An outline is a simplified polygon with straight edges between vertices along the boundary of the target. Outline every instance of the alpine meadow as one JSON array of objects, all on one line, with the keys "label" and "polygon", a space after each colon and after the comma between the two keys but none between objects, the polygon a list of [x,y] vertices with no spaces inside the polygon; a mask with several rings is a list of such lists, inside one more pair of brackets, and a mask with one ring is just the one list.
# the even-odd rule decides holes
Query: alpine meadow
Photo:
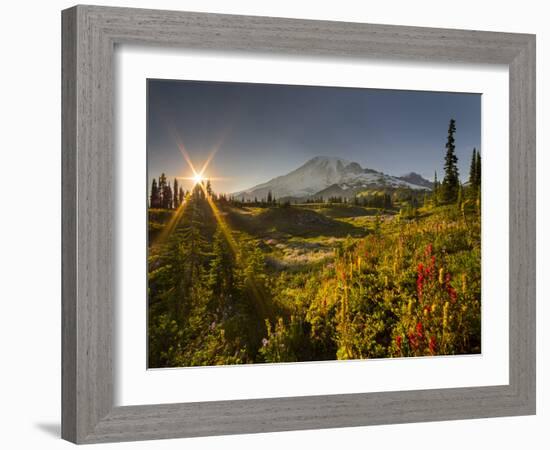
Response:
[{"label": "alpine meadow", "polygon": [[147,325],[148,364],[149,368],[481,354],[481,100],[479,94],[149,79],[147,83],[147,230],[148,236]]}]

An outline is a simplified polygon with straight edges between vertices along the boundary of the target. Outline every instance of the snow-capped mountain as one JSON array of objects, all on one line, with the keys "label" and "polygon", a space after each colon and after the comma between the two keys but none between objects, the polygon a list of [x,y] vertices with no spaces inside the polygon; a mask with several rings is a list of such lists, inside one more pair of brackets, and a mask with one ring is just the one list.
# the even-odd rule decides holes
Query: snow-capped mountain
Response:
[{"label": "snow-capped mountain", "polygon": [[424,178],[419,174],[414,172],[410,172],[410,173],[397,177],[400,179],[416,185],[425,187],[431,190],[433,187],[433,182],[430,181]]},{"label": "snow-capped mountain", "polygon": [[267,182],[233,194],[234,196],[247,198],[266,198],[269,192],[277,198],[292,197],[297,198],[321,196],[340,195],[348,197],[358,192],[371,188],[390,188],[405,187],[420,190],[431,190],[431,183],[417,174],[412,174],[402,177],[391,176],[368,168],[362,168],[360,164],[335,157],[317,156],[289,173],[272,179]]}]

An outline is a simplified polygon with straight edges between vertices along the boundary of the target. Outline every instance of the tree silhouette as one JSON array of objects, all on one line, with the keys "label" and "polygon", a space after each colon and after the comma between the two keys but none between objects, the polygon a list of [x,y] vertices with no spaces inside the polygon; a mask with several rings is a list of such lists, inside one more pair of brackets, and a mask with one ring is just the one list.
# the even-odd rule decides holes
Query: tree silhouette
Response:
[{"label": "tree silhouette", "polygon": [[443,202],[448,203],[453,203],[457,201],[459,185],[459,174],[457,165],[458,159],[455,153],[455,140],[454,136],[456,129],[455,120],[451,119],[449,124],[447,141],[446,146],[447,151],[445,157],[445,162],[444,167],[445,175],[441,187],[441,194]]},{"label": "tree silhouette", "polygon": [[153,178],[150,195],[150,208],[159,208],[160,206],[160,198],[159,191],[156,179]]}]

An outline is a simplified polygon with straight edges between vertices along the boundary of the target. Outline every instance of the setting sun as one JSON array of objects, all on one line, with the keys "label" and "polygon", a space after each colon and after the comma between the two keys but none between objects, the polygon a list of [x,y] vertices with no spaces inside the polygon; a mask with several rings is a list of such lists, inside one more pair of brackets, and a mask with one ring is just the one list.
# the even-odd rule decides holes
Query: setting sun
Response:
[{"label": "setting sun", "polygon": [[197,184],[198,184],[205,180],[204,179],[200,173],[196,173],[193,178],[194,183]]}]

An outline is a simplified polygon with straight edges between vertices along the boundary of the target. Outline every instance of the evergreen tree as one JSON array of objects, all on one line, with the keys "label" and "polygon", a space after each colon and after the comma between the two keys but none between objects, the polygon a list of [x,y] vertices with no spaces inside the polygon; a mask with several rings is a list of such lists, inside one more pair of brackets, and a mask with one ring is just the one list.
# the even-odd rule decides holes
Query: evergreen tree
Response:
[{"label": "evergreen tree", "polygon": [[175,242],[175,252],[177,256],[177,262],[171,265],[174,272],[173,278],[178,280],[175,292],[175,309],[176,317],[181,317],[185,310],[185,305],[190,306],[196,299],[193,298],[193,287],[200,287],[203,274],[203,267],[207,258],[207,254],[208,244],[202,232],[204,229],[204,210],[202,203],[198,197],[193,197],[190,201],[189,208],[184,216],[184,220],[181,227],[181,236],[179,240]]},{"label": "evergreen tree", "polygon": [[150,199],[150,208],[159,208],[160,206],[160,197],[156,179],[153,179],[151,188]]},{"label": "evergreen tree", "polygon": [[208,196],[211,197],[212,195],[212,189],[210,180],[207,180],[206,187],[206,191]]},{"label": "evergreen tree", "polygon": [[479,150],[476,155],[476,174],[475,178],[478,189],[478,191],[481,187],[481,179],[482,175],[481,170],[481,156],[479,152]]},{"label": "evergreen tree", "polygon": [[448,135],[446,146],[447,151],[446,152],[444,168],[445,174],[441,187],[441,196],[444,203],[453,203],[457,201],[459,185],[459,174],[457,165],[458,159],[455,153],[455,141],[454,134],[456,131],[455,119],[451,119],[449,124]]},{"label": "evergreen tree", "polygon": [[167,184],[166,177],[164,173],[163,172],[159,178],[158,187],[160,200],[159,198],[159,207],[162,208],[167,208],[165,199],[164,197],[166,189]]},{"label": "evergreen tree", "polygon": [[166,184],[163,194],[163,208],[167,209],[171,209],[173,204],[172,201],[173,201],[173,197],[172,190],[169,184]]},{"label": "evergreen tree", "polygon": [[235,265],[236,259],[220,226],[218,226],[214,235],[213,246],[213,258],[210,264],[208,283],[212,293],[212,301],[217,304],[212,306],[219,307],[224,317],[230,311],[233,306],[233,302],[235,295]]},{"label": "evergreen tree", "polygon": [[272,193],[270,190],[268,193],[267,199],[267,203],[270,204],[271,204],[273,199],[272,197]]},{"label": "evergreen tree", "polygon": [[173,205],[174,209],[177,209],[178,208],[180,203],[179,200],[179,195],[178,197],[179,190],[178,183],[176,178],[174,178],[173,191]]},{"label": "evergreen tree", "polygon": [[473,188],[477,187],[477,153],[476,148],[474,148],[472,153],[472,157],[470,166],[469,179],[469,184],[471,188]]},{"label": "evergreen tree", "polygon": [[182,187],[179,188],[178,197],[178,202],[180,206],[183,203],[185,194],[182,188]]}]

